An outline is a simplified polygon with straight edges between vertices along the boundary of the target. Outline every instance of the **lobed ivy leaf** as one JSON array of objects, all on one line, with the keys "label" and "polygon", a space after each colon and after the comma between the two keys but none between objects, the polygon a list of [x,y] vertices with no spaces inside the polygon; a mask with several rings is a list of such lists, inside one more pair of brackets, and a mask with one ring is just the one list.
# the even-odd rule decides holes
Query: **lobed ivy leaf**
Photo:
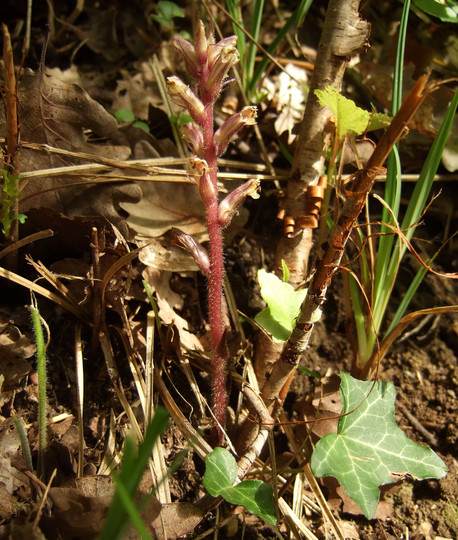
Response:
[{"label": "lobed ivy leaf", "polygon": [[376,512],[380,494],[379,485],[394,483],[403,477],[410,476],[421,479],[430,478],[440,479],[446,475],[447,469],[443,461],[429,448],[416,443],[409,439],[395,422],[395,402],[396,392],[392,382],[376,382],[372,389],[374,383],[357,380],[342,372],[340,390],[342,402],[342,414],[351,413],[340,418],[337,433],[328,434],[321,439],[316,446],[311,459],[312,472],[316,477],[333,476],[338,480],[348,494],[361,508],[365,516],[370,520]]},{"label": "lobed ivy leaf", "polygon": [[261,296],[269,306],[255,316],[255,321],[270,334],[276,342],[283,342],[288,339],[295,325],[295,321],[299,313],[300,307],[307,293],[306,289],[295,291],[291,285],[280,280],[277,276],[262,269],[258,271],[258,279],[261,289]]},{"label": "lobed ivy leaf", "polygon": [[324,90],[315,89],[315,93],[321,105],[329,107],[334,114],[336,123],[337,136],[341,141],[350,130],[357,135],[364,133],[368,129],[375,130],[386,126],[390,121],[390,117],[384,114],[378,113],[372,114],[360,108],[351,100],[341,95],[338,90],[328,85]]},{"label": "lobed ivy leaf", "polygon": [[215,497],[220,496],[230,503],[244,506],[249,512],[262,518],[273,525],[276,525],[276,520],[273,502],[273,491],[270,485],[260,480],[245,480],[235,485],[237,465],[233,456],[225,449],[217,447],[206,457],[206,470],[203,479],[203,485],[210,495]]}]

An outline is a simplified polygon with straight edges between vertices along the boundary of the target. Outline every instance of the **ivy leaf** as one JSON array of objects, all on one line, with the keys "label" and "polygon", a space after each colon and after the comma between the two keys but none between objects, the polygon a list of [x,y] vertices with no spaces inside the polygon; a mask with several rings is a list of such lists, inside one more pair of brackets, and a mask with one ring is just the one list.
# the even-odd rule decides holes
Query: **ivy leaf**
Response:
[{"label": "ivy leaf", "polygon": [[206,470],[202,481],[205,488],[209,494],[215,497],[221,496],[231,504],[242,505],[250,512],[264,519],[275,526],[276,520],[273,502],[273,494],[272,487],[268,484],[259,480],[245,480],[235,485],[237,465],[233,456],[225,449],[217,447],[206,457]]},{"label": "ivy leaf", "polygon": [[379,113],[372,114],[360,108],[351,100],[341,95],[338,90],[328,85],[324,90],[315,89],[315,93],[321,105],[329,107],[332,111],[336,120],[336,128],[337,136],[341,141],[350,130],[357,135],[364,133],[368,129],[375,130],[386,126],[391,120],[389,116]]},{"label": "ivy leaf", "polygon": [[312,471],[316,477],[333,476],[338,480],[348,494],[361,508],[365,516],[370,520],[375,513],[380,495],[379,485],[397,482],[401,477],[411,476],[422,479],[429,478],[443,478],[448,471],[442,460],[429,448],[412,442],[397,425],[395,419],[395,402],[396,392],[392,382],[376,382],[372,390],[373,382],[359,381],[342,372],[340,391],[342,402],[342,414],[351,413],[339,419],[338,432],[326,435],[316,445],[311,461]]},{"label": "ivy leaf", "polygon": [[277,276],[262,269],[258,271],[258,279],[261,289],[261,296],[269,306],[255,316],[255,321],[270,334],[276,342],[283,342],[288,339],[295,325],[295,321],[299,313],[300,307],[307,293],[306,289],[295,291],[291,285],[280,280]]}]

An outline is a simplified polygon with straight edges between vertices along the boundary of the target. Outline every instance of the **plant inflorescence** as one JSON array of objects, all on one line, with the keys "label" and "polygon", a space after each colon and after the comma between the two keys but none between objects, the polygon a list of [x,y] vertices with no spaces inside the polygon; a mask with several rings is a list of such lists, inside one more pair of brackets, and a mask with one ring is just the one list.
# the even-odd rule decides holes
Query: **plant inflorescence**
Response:
[{"label": "plant inflorescence", "polygon": [[237,36],[227,37],[216,43],[212,33],[206,33],[203,22],[198,23],[194,45],[177,34],[174,39],[174,44],[183,57],[188,74],[196,81],[194,90],[175,75],[167,79],[169,92],[173,99],[186,108],[193,121],[182,126],[183,137],[194,155],[188,159],[188,175],[198,188],[205,207],[210,249],[210,254],[193,239],[181,232],[176,235],[177,243],[192,253],[201,271],[208,276],[208,308],[211,331],[212,357],[212,408],[217,423],[218,443],[222,442],[227,402],[226,379],[227,354],[225,340],[225,325],[223,321],[223,230],[230,222],[237,208],[247,196],[258,197],[259,184],[258,180],[250,180],[232,191],[220,202],[218,196],[218,159],[226,150],[231,140],[244,126],[255,122],[256,108],[248,105],[229,118],[215,132],[214,125],[214,105],[224,86],[228,71],[238,62],[239,56],[236,46]]}]

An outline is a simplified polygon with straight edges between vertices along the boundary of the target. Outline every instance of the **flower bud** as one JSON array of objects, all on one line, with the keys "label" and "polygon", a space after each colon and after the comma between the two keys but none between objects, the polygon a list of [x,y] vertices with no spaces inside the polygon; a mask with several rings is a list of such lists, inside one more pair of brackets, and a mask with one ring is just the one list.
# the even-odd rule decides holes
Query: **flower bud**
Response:
[{"label": "flower bud", "polygon": [[[229,69],[239,61],[239,54],[235,44],[230,43],[226,45],[221,46],[222,41],[211,47],[211,51],[214,48],[217,53],[214,62],[210,65],[210,55],[213,61],[213,55],[209,54],[209,76],[205,86],[205,90],[211,100],[215,100],[218,96],[221,90],[224,79]],[[235,36],[232,37],[236,40]]]},{"label": "flower bud", "polygon": [[181,132],[183,140],[187,143],[188,146],[193,153],[200,157],[204,155],[203,140],[203,135],[201,127],[193,122],[188,122],[181,127]]},{"label": "flower bud", "polygon": [[204,111],[204,105],[194,92],[177,76],[172,76],[167,78],[167,84],[170,96],[179,98],[186,108],[191,116],[197,123],[201,123]]},{"label": "flower bud", "polygon": [[199,20],[196,31],[195,40],[195,53],[198,60],[201,65],[205,65],[208,61],[208,45],[209,45],[205,29],[204,23],[200,20]]},{"label": "flower bud", "polygon": [[213,184],[212,180],[209,173],[205,172],[200,178],[198,183],[199,191],[202,200],[205,206],[209,207],[208,206],[216,201],[217,201],[217,186]]},{"label": "flower bud", "polygon": [[176,34],[173,39],[173,44],[178,51],[183,57],[185,64],[187,72],[194,78],[198,79],[202,71],[202,67],[198,59],[194,46],[180,35]]},{"label": "flower bud", "polygon": [[221,227],[226,227],[230,222],[238,207],[248,195],[255,199],[259,198],[260,181],[255,179],[251,179],[234,190],[223,199],[219,205],[218,210],[218,222]]},{"label": "flower bud", "polygon": [[207,250],[202,245],[189,235],[177,228],[173,228],[169,231],[172,236],[172,244],[177,245],[190,253],[194,259],[201,272],[207,275],[209,274],[210,266],[209,258]]},{"label": "flower bud", "polygon": [[193,156],[188,159],[187,166],[187,173],[197,182],[201,198],[205,205],[207,205],[213,202],[217,196],[217,187],[213,185],[209,172],[209,166],[205,160]]},{"label": "flower bud", "polygon": [[250,125],[255,124],[255,119],[257,115],[257,108],[254,106],[246,106],[238,113],[233,115],[225,121],[219,129],[214,133],[214,140],[216,151],[218,156],[222,155],[226,150],[229,143],[233,136],[238,132],[246,125]]},{"label": "flower bud", "polygon": [[237,36],[234,35],[224,38],[216,44],[214,42],[209,44],[208,51],[208,66],[210,70],[211,70],[220,54],[222,49],[229,47],[236,47],[237,43]]}]

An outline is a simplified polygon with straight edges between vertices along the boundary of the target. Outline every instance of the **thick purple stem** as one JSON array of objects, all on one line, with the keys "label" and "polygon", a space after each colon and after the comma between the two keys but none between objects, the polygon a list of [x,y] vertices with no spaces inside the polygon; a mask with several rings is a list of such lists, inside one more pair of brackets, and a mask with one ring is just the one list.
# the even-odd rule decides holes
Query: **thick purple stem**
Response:
[{"label": "thick purple stem", "polygon": [[[210,180],[214,188],[212,199],[206,206],[206,216],[210,247],[210,269],[208,277],[208,304],[212,349],[212,408],[216,419],[220,426],[224,427],[227,404],[226,377],[227,351],[224,342],[224,329],[222,313],[223,295],[223,250],[222,229],[218,221],[217,163],[217,156],[214,142],[213,119],[213,102],[206,102],[205,96],[202,97],[205,107],[204,118],[202,124],[205,159],[209,167]],[[223,443],[223,433],[219,425],[216,429],[218,446]]]}]

